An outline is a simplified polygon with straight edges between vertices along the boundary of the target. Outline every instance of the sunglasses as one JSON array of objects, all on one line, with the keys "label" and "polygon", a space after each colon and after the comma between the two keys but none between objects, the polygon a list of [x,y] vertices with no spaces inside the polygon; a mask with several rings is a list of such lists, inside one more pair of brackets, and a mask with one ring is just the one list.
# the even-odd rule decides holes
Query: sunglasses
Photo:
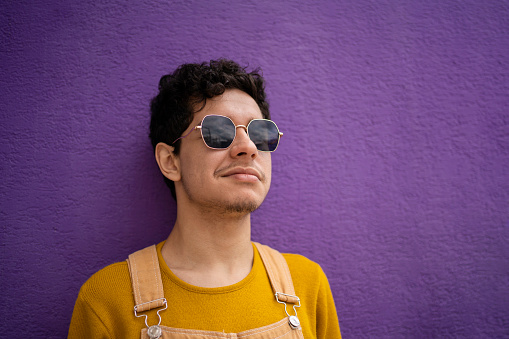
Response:
[{"label": "sunglasses", "polygon": [[268,152],[272,152],[276,150],[278,146],[280,138],[283,134],[279,130],[277,126],[273,121],[266,119],[252,119],[247,126],[241,125],[235,125],[231,119],[225,116],[217,115],[207,115],[202,120],[200,125],[194,127],[190,132],[174,141],[173,144],[177,141],[186,137],[193,131],[197,129],[201,130],[202,139],[208,148],[215,149],[227,149],[233,142],[235,138],[237,128],[241,127],[245,129],[250,139],[256,146],[259,151]]}]

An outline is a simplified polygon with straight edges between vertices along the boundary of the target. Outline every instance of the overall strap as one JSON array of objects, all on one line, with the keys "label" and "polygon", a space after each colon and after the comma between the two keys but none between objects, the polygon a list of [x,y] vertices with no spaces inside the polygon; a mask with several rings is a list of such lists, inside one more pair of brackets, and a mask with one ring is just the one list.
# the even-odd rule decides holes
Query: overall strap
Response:
[{"label": "overall strap", "polygon": [[[161,276],[156,248],[154,244],[144,249],[138,251],[130,255],[127,261],[130,273],[137,313],[164,306],[165,301]],[[299,304],[299,299],[295,294],[294,286],[288,266],[286,261],[280,252],[260,243],[254,242],[267,272],[273,291],[279,301],[295,304]]]},{"label": "overall strap", "polygon": [[274,293],[278,302],[286,302],[300,305],[300,300],[295,294],[294,286],[288,266],[286,261],[281,253],[265,245],[255,242],[254,243],[260,255],[267,272]]},{"label": "overall strap", "polygon": [[131,278],[132,285],[135,303],[135,312],[142,312],[164,306],[166,302],[164,298],[164,294],[158,258],[157,251],[155,245],[153,245],[129,255],[127,261]]}]

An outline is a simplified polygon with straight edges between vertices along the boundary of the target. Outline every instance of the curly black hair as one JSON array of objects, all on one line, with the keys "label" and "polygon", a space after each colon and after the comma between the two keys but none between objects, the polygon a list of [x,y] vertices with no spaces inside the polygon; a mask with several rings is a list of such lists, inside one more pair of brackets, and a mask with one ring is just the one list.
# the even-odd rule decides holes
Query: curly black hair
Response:
[{"label": "curly black hair", "polygon": [[[159,142],[174,146],[174,153],[178,156],[180,147],[180,140],[172,145],[173,141],[180,137],[189,126],[193,119],[194,114],[204,108],[206,100],[222,94],[228,89],[239,89],[252,97],[260,108],[263,118],[270,119],[269,105],[266,99],[264,80],[260,74],[260,70],[256,69],[248,73],[245,68],[233,61],[225,59],[221,59],[199,64],[190,63],[179,66],[173,73],[162,76],[159,83],[159,93],[151,101],[150,139],[154,149]],[[174,182],[164,177],[174,199],[176,199]]]}]

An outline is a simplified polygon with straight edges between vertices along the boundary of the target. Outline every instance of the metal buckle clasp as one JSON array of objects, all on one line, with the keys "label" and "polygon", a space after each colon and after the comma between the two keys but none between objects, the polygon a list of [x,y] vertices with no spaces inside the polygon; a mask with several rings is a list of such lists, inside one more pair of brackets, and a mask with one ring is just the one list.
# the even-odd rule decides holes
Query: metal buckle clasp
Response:
[{"label": "metal buckle clasp", "polygon": [[[157,315],[159,319],[159,321],[157,325],[158,327],[161,323],[161,319],[160,312],[167,309],[167,301],[165,298],[162,298],[144,303],[137,305],[134,306],[134,313],[136,317],[145,317],[145,323],[148,329],[150,327],[148,324],[148,316],[145,314],[139,314],[137,313],[138,307],[146,304],[153,303],[151,302],[162,300],[164,305],[164,308],[162,308],[157,311]],[[142,311],[145,312],[147,311]]]},{"label": "metal buckle clasp", "polygon": [[291,297],[296,298],[298,302],[298,304],[294,304],[293,307],[294,312],[296,317],[297,315],[296,307],[300,307],[301,305],[300,300],[297,296],[283,293],[279,292],[276,292],[275,295],[277,302],[285,305],[285,312],[290,318],[290,315],[287,310],[286,305],[287,307],[287,303],[279,299],[279,295]]},{"label": "metal buckle clasp", "polygon": [[[290,327],[295,330],[300,328],[300,322],[297,316],[297,312],[296,307],[300,307],[301,305],[300,300],[297,296],[278,292],[275,293],[276,300],[277,302],[285,305],[285,313],[287,314]],[[279,299],[279,295],[290,297],[297,299],[298,303],[299,304],[293,304],[294,315],[290,315],[287,310],[287,303]]]}]

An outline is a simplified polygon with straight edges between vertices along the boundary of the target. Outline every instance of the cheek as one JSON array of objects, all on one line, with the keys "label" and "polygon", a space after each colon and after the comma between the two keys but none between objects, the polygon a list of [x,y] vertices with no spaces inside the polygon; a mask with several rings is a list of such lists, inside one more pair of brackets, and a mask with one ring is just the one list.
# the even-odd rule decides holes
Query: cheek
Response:
[{"label": "cheek", "polygon": [[189,181],[191,181],[194,183],[200,184],[208,180],[213,179],[214,171],[217,167],[218,160],[216,159],[218,154],[212,153],[195,152],[191,153],[187,153],[192,155],[185,157],[181,158],[181,167],[182,177]]},{"label": "cheek", "polygon": [[202,177],[202,173],[199,171],[204,168],[200,163],[200,157],[191,157],[187,155],[190,153],[186,153],[187,156],[182,156],[182,152],[180,161],[181,167],[181,175],[182,179],[187,185],[197,183]]}]

